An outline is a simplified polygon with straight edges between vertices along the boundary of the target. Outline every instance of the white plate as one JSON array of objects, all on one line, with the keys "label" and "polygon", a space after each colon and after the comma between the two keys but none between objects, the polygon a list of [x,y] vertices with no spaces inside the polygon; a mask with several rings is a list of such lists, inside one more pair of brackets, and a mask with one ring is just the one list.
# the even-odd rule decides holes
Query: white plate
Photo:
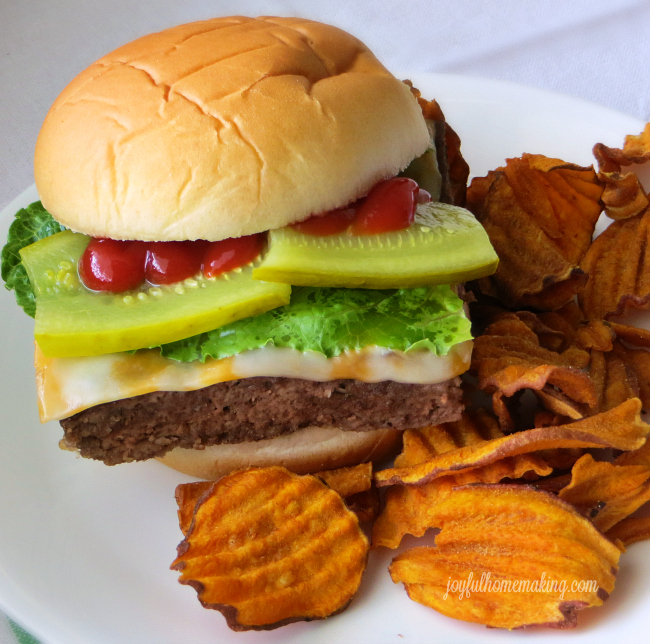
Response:
[{"label": "white plate", "polygon": [[[39,426],[32,363],[32,323],[14,303],[13,295],[0,288],[0,314],[2,333],[0,440],[0,608],[47,644],[144,644],[285,643],[289,642],[370,644],[416,642],[454,643],[499,642],[555,642],[570,635],[573,642],[643,642],[647,637],[647,612],[650,606],[650,543],[637,544],[622,556],[616,591],[601,609],[580,612],[578,629],[569,633],[550,630],[508,633],[451,620],[407,599],[403,587],[392,584],[386,568],[395,552],[373,552],[360,592],[345,613],[326,621],[294,624],[272,632],[232,633],[219,613],[201,608],[192,589],[177,583],[178,573],[168,570],[180,538],[173,495],[176,484],[191,480],[154,462],[113,467],[81,459],[56,447],[62,432],[57,423]],[[463,152],[475,175],[481,175],[509,158],[529,151],[587,165],[592,163],[591,148],[597,142],[620,147],[625,134],[640,132],[644,124],[636,119],[575,99],[517,85],[465,77],[420,74],[411,78],[427,97],[436,97],[463,142]],[[38,198],[32,187],[1,213],[0,225],[2,240],[15,210]]]}]

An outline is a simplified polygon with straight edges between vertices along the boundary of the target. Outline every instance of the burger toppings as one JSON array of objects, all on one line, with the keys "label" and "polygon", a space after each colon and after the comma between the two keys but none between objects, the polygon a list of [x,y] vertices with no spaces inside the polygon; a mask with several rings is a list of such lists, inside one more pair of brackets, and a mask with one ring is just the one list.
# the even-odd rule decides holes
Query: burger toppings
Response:
[{"label": "burger toppings", "polygon": [[[469,211],[460,207],[439,202],[417,203],[420,192],[411,191],[411,179],[397,178],[380,184],[357,206],[339,210],[321,217],[313,217],[299,224],[269,231],[269,248],[262,261],[253,271],[254,279],[310,286],[356,287],[368,289],[395,288],[409,288],[461,282],[490,274],[495,270],[498,259],[483,228]],[[362,230],[369,234],[351,234]],[[385,193],[381,200],[375,196]]]},{"label": "burger toppings", "polygon": [[35,337],[44,354],[51,356],[85,356],[133,350],[175,341],[218,328],[235,320],[256,315],[289,302],[290,286],[252,280],[250,267],[207,278],[201,274],[171,285],[153,286],[143,283],[138,289],[119,293],[89,291],[80,284],[77,274],[77,266],[90,241],[87,236],[67,230],[46,238],[21,250],[19,255],[28,274],[37,301]]},{"label": "burger toppings", "polygon": [[91,238],[79,262],[79,275],[84,286],[94,291],[103,291],[118,293],[138,288],[145,281],[157,286],[177,283],[194,277],[201,272],[205,278],[212,278],[249,264],[259,256],[263,249],[265,235],[257,234],[214,242],[198,241],[147,242],[133,241],[121,241],[104,238]]},{"label": "burger toppings", "polygon": [[413,222],[417,204],[431,201],[431,196],[426,190],[421,190],[413,179],[402,177],[396,177],[376,184],[365,198],[360,199],[349,206],[319,215],[315,215],[304,221],[291,225],[293,229],[304,234],[318,236],[328,236],[345,232],[355,235],[367,235],[402,230],[409,227]]}]

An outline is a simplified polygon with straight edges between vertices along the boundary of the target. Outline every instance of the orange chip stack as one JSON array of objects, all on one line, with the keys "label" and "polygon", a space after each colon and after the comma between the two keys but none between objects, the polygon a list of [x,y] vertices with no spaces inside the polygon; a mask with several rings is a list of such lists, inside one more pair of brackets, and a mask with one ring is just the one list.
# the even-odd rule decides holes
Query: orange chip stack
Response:
[{"label": "orange chip stack", "polygon": [[433,526],[441,528],[434,548],[421,547],[408,550],[395,558],[389,568],[394,583],[403,582],[410,598],[453,618],[509,629],[535,625],[571,627],[576,625],[576,611],[589,606],[600,606],[613,590],[620,551],[585,518],[569,505],[549,494],[522,485],[478,485],[457,488],[438,502],[430,518]]},{"label": "orange chip stack", "polygon": [[[488,465],[460,474],[443,477],[421,485],[393,486],[386,493],[385,508],[374,525],[373,536],[373,546],[397,548],[405,533],[421,537],[432,524],[428,513],[436,511],[436,504],[440,498],[449,493],[455,486],[479,482],[496,483],[504,479],[516,479],[532,475],[549,475],[553,470],[537,455],[520,455],[501,459]],[[405,432],[403,452],[394,460],[397,467],[405,467],[422,463],[438,455],[469,446],[482,444],[504,436],[494,418],[484,408],[470,412],[465,412],[461,421]]]},{"label": "orange chip stack", "polygon": [[180,583],[195,587],[201,604],[223,613],[232,630],[268,630],[296,621],[322,619],[345,609],[358,589],[366,563],[369,545],[355,515],[347,509],[341,497],[316,477],[294,475],[280,466],[236,472],[211,485],[202,495],[194,510],[193,517],[185,538],[178,547],[178,556],[171,568],[181,572]]}]

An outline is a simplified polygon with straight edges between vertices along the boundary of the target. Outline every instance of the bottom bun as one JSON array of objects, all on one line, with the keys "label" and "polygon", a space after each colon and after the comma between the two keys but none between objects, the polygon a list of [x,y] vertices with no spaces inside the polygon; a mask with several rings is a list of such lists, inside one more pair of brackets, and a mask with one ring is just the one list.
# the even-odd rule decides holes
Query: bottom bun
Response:
[{"label": "bottom bun", "polygon": [[305,474],[348,466],[370,461],[379,462],[391,457],[400,449],[402,432],[394,429],[380,429],[363,432],[345,431],[333,428],[309,427],[290,434],[271,439],[234,444],[223,444],[207,447],[203,450],[176,448],[156,460],[178,471],[204,480],[217,480],[233,471],[255,466],[261,467],[280,465],[297,474]]}]

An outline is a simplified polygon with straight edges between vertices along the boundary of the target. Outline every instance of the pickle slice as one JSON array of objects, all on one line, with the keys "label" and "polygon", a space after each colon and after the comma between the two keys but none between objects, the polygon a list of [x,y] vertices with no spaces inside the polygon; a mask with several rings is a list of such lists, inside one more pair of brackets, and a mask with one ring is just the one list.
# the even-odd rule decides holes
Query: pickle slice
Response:
[{"label": "pickle slice", "polygon": [[407,288],[461,282],[489,275],[496,270],[498,259],[482,226],[469,211],[459,207],[441,203],[433,202],[418,206],[414,222],[409,228],[401,231],[362,236],[355,236],[348,233],[324,237],[306,235],[288,227],[271,231],[269,237],[269,249],[261,264],[253,270],[253,278],[296,285],[367,288]]},{"label": "pickle slice", "polygon": [[262,282],[251,279],[252,266],[234,270],[217,278],[198,277],[167,286],[147,287],[121,294],[97,293],[88,290],[78,281],[77,264],[90,238],[82,234],[64,231],[23,248],[20,253],[36,295],[35,337],[44,355],[53,357],[97,355],[160,345],[214,329],[239,319],[256,315],[289,302],[291,289],[288,285]]}]

